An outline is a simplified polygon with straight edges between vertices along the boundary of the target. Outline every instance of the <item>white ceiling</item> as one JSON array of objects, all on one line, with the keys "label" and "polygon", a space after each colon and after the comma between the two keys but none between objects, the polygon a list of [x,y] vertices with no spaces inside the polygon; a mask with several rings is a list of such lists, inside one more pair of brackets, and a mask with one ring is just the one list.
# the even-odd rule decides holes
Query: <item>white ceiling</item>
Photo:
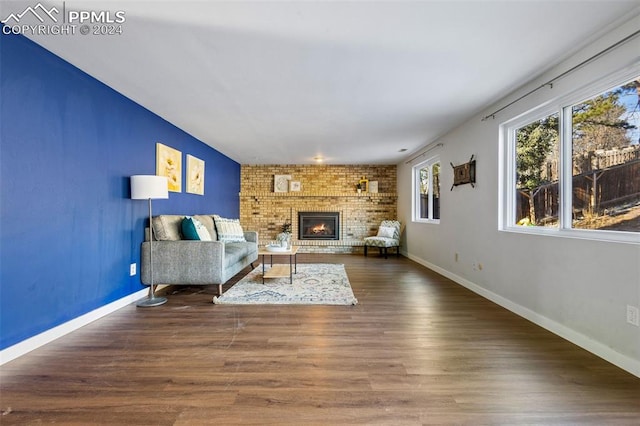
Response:
[{"label": "white ceiling", "polygon": [[[461,123],[612,28],[638,14],[640,0],[562,1],[308,1],[205,2],[181,1],[65,1],[65,10],[124,10],[123,35],[100,36],[88,35],[29,37],[101,81],[241,164],[311,164],[316,156],[322,156],[327,164],[395,164]],[[25,2],[11,3],[2,3],[2,19],[11,11],[24,10]],[[62,2],[41,1],[46,5],[61,6]]]}]

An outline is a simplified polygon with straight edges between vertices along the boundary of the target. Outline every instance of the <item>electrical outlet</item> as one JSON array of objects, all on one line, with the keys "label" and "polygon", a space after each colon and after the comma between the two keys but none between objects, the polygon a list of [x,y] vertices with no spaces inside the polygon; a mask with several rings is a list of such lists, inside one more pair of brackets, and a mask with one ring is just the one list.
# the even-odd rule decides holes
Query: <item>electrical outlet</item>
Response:
[{"label": "electrical outlet", "polygon": [[137,272],[137,264],[135,263],[131,263],[130,266],[130,276],[135,276]]},{"label": "electrical outlet", "polygon": [[477,261],[473,261],[472,264],[472,269],[475,271],[479,270],[478,269],[478,263]]},{"label": "electrical outlet", "polygon": [[636,326],[640,326],[640,311],[638,307],[627,305],[626,315],[628,323]]}]

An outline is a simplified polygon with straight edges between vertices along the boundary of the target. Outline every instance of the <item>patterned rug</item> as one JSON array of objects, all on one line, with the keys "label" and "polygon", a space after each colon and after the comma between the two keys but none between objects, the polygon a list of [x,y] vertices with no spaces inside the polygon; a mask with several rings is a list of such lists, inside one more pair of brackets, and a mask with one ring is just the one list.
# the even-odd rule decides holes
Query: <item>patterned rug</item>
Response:
[{"label": "patterned rug", "polygon": [[[213,298],[213,303],[218,304],[308,304],[331,305],[353,305],[357,304],[343,264],[297,264],[297,273],[293,275],[293,285],[288,278],[266,279],[262,285],[262,265],[260,265],[235,284],[221,296]],[[269,270],[268,264],[264,270]]]}]

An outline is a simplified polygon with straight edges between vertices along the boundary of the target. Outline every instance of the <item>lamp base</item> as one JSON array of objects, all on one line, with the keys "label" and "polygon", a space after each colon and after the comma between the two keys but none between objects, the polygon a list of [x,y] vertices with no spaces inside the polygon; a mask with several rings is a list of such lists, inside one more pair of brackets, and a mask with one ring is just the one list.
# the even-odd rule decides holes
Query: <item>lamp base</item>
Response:
[{"label": "lamp base", "polygon": [[161,305],[167,302],[167,298],[163,297],[148,297],[150,298],[143,299],[137,302],[136,305],[138,307],[153,307]]}]

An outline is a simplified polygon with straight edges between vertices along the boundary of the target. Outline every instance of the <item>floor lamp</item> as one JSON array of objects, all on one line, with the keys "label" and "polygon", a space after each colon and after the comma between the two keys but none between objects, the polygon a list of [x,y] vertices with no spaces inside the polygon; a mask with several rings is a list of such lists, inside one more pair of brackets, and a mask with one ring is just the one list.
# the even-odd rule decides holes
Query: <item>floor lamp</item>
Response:
[{"label": "floor lamp", "polygon": [[149,261],[150,267],[150,288],[148,298],[141,300],[137,303],[137,307],[151,307],[161,305],[167,302],[166,297],[156,297],[154,290],[153,261],[153,238],[152,199],[168,199],[168,182],[166,177],[153,175],[135,175],[130,177],[131,191],[131,199],[141,200],[144,199],[148,200],[150,233],[149,238],[150,257]]}]

